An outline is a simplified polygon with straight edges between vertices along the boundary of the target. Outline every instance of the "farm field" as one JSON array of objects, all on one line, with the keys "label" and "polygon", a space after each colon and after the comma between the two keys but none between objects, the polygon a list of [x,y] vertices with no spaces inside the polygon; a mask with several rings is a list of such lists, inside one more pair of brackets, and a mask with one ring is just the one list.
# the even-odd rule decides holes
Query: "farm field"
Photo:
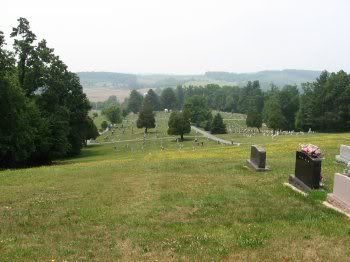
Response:
[{"label": "farm field", "polygon": [[[0,261],[113,261],[117,260],[130,261],[146,260],[155,261],[216,261],[220,260],[279,261],[346,261],[350,256],[350,220],[346,217],[321,205],[327,193],[332,191],[334,173],[343,171],[345,167],[333,161],[341,144],[350,144],[350,133],[326,134],[282,135],[275,138],[258,134],[250,137],[242,134],[232,133],[221,136],[239,142],[241,146],[223,146],[207,140],[194,132],[186,136],[185,142],[176,142],[175,137],[166,135],[166,127],[169,114],[157,112],[157,129],[151,129],[144,142],[143,131],[135,127],[136,115],[129,115],[121,126],[100,136],[97,140],[106,144],[87,146],[79,157],[58,161],[50,166],[0,171]],[[324,179],[324,190],[316,190],[305,197],[282,185],[294,171],[295,151],[300,143],[312,143],[318,145],[326,154],[321,168]],[[267,147],[267,165],[272,169],[265,173],[257,173],[245,168],[244,163],[249,156],[252,143]],[[245,129],[243,115],[223,114],[226,124]],[[102,122],[103,115],[94,120]]]}]

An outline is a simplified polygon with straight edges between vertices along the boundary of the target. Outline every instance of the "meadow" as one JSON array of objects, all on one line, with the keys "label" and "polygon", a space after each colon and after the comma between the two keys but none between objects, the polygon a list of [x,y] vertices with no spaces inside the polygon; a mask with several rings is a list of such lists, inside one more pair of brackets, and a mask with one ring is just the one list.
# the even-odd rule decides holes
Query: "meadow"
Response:
[{"label": "meadow", "polygon": [[[334,173],[342,171],[345,167],[333,161],[341,144],[350,144],[350,134],[345,133],[333,134],[313,134],[278,136],[274,138],[257,134],[251,137],[234,133],[222,136],[241,143],[241,146],[223,146],[210,141],[193,132],[186,136],[185,142],[176,142],[176,137],[166,135],[167,113],[157,113],[157,128],[150,130],[144,143],[143,131],[135,127],[136,115],[129,115],[121,126],[100,136],[97,141],[105,144],[87,146],[79,157],[60,160],[49,166],[0,171],[0,261],[137,261],[141,260],[160,261],[235,261],[239,260],[258,261],[346,261],[350,256],[350,222],[347,217],[323,206],[322,202],[332,190]],[[317,145],[326,153],[322,165],[322,174],[324,178],[324,189],[311,192],[306,198],[283,185],[294,171],[295,151],[300,143],[312,143]],[[267,164],[271,170],[265,173],[256,173],[244,167],[245,161],[249,156],[252,143],[267,147]],[[224,119],[228,125],[244,127],[243,115],[225,114]],[[195,138],[204,145],[197,145]],[[96,121],[103,121],[100,115]]]}]

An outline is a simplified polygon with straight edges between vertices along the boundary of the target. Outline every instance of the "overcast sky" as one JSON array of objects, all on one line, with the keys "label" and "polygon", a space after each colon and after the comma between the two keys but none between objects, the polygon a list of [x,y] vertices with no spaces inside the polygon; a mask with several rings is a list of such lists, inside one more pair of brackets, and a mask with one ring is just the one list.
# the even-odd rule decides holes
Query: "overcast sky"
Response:
[{"label": "overcast sky", "polygon": [[39,0],[24,1],[14,0],[2,0],[0,6],[0,29],[8,35],[19,17],[25,17],[30,21],[32,29],[39,39],[45,38],[72,71],[106,71],[136,73],[202,73],[209,71],[249,72],[274,69],[304,69],[336,71],[342,69],[350,72],[350,0],[344,0],[206,0],[133,0],[115,1],[100,0],[96,1],[70,0],[49,1]]}]

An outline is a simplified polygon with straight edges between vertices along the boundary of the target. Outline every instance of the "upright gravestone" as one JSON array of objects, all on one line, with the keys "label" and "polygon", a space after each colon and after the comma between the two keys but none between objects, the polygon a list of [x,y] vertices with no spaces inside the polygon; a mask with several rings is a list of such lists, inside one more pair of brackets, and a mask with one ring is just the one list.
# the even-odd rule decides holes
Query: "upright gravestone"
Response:
[{"label": "upright gravestone", "polygon": [[266,151],[264,148],[256,146],[257,145],[252,145],[251,148],[251,152],[250,159],[246,160],[247,165],[254,170],[260,172],[269,170],[266,167]]},{"label": "upright gravestone", "polygon": [[289,176],[289,183],[304,191],[307,191],[311,189],[316,189],[320,188],[321,176],[321,166],[322,160],[319,158],[314,158],[302,151],[297,151],[296,154],[295,172],[295,176]]},{"label": "upright gravestone", "polygon": [[341,162],[347,164],[350,162],[350,146],[342,145],[340,147],[340,154],[336,156],[336,161]]},{"label": "upright gravestone", "polygon": [[331,203],[334,207],[335,206],[348,213],[350,212],[350,176],[348,175],[336,173],[334,177],[334,182],[333,193],[328,194],[327,197],[327,202]]}]

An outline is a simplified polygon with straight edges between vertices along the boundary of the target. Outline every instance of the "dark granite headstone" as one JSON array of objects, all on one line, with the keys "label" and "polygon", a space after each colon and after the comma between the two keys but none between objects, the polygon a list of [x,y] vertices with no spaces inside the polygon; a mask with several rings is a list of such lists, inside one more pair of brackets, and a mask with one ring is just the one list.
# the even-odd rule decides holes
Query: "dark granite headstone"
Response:
[{"label": "dark granite headstone", "polygon": [[265,171],[267,170],[266,165],[266,150],[263,148],[253,145],[251,147],[251,154],[250,159],[246,161],[248,166],[257,171]]},{"label": "dark granite headstone", "polygon": [[297,151],[296,154],[295,172],[295,176],[289,176],[289,182],[301,189],[305,191],[312,189],[316,189],[320,188],[321,174],[321,166],[322,160],[319,158],[313,158],[305,153],[301,151]]}]

